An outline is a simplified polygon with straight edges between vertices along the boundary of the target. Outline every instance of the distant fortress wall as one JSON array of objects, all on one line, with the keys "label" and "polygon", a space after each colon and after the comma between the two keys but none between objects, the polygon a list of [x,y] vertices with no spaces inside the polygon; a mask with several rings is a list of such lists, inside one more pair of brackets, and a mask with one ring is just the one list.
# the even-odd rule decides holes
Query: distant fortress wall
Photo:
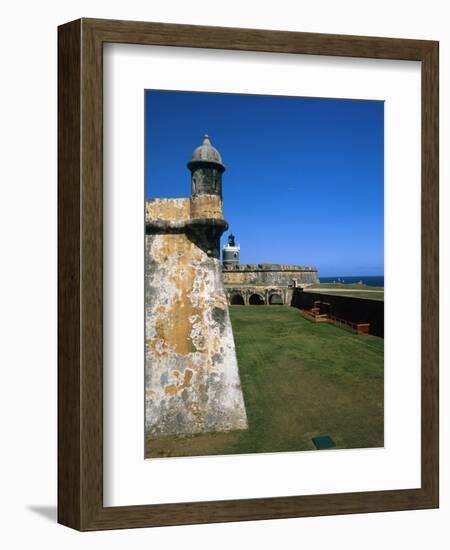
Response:
[{"label": "distant fortress wall", "polygon": [[145,272],[146,352],[146,433],[154,437],[173,434],[191,434],[205,432],[234,430],[248,428],[229,313],[221,275],[221,268],[217,243],[220,234],[226,226],[221,209],[220,196],[202,195],[180,199],[151,199],[146,201]]},{"label": "distant fortress wall", "polygon": [[222,266],[222,273],[226,295],[230,305],[291,305],[294,289],[303,288],[320,281],[316,269],[311,267],[283,264],[230,264]]},{"label": "distant fortress wall", "polygon": [[316,268],[302,266],[279,264],[237,264],[239,265],[223,266],[223,279],[225,285],[253,285],[289,287],[300,287],[320,282],[319,281]]}]

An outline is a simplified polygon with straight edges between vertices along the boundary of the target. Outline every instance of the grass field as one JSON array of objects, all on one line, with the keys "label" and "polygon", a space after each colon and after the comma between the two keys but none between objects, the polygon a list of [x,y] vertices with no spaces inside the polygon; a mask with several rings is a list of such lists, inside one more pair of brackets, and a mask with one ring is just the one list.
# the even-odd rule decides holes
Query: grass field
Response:
[{"label": "grass field", "polygon": [[183,437],[168,437],[147,442],[146,457],[181,456],[310,450],[315,449],[310,438],[321,435],[330,435],[339,448],[383,447],[384,432],[383,411],[383,339],[368,335],[358,336],[332,325],[315,323],[305,320],[297,309],[284,306],[231,306],[230,311],[236,345],[241,380],[248,418],[249,430],[224,433],[214,433]]}]

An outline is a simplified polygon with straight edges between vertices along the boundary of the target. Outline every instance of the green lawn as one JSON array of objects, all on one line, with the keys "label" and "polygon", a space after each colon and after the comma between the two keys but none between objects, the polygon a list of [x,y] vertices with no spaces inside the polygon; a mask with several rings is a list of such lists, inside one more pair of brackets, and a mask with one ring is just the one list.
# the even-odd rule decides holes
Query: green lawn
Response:
[{"label": "green lawn", "polygon": [[310,438],[320,435],[330,435],[339,448],[376,447],[383,446],[384,431],[383,416],[383,339],[368,335],[358,336],[332,325],[315,323],[305,320],[297,309],[284,306],[231,306],[230,310],[237,351],[238,361],[249,426],[249,430],[226,433],[215,433],[184,437],[170,437],[147,442],[147,456],[178,456],[310,450],[315,449]]}]

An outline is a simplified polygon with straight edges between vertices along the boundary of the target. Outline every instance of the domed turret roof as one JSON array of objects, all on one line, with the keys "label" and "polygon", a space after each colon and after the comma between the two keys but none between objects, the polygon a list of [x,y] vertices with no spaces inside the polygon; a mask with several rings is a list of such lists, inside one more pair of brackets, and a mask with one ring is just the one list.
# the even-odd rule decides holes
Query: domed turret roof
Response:
[{"label": "domed turret roof", "polygon": [[203,143],[199,146],[193,151],[191,159],[188,164],[189,167],[193,163],[201,162],[205,162],[217,164],[224,168],[223,162],[220,154],[216,148],[212,146],[209,136],[206,133],[204,136]]}]

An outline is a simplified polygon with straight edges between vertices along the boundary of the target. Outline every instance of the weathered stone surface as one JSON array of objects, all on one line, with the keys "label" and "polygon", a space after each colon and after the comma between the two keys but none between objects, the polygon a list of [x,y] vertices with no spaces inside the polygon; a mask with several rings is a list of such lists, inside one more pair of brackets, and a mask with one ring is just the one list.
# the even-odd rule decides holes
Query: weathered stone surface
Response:
[{"label": "weathered stone surface", "polygon": [[190,214],[192,218],[223,219],[222,200],[220,196],[216,195],[193,195],[190,200]]},{"label": "weathered stone surface", "polygon": [[[220,198],[203,196],[201,201],[194,202],[189,199],[154,199],[146,201],[146,222],[150,228],[145,237],[146,268],[145,275],[146,341],[146,432],[151,436],[235,430],[247,428],[246,412],[240,383],[234,341],[222,279],[220,260],[209,252],[215,243],[199,244],[190,232],[190,223],[195,219],[208,226],[208,218],[222,219]],[[177,231],[165,233],[163,229],[152,232],[152,222],[164,221],[177,227]],[[202,230],[202,239],[208,240],[208,233]],[[211,241],[218,238],[213,231]]]},{"label": "weathered stone surface", "polygon": [[225,285],[235,285],[239,284],[258,285],[297,286],[303,286],[319,282],[316,269],[310,267],[280,264],[241,264],[237,265],[229,265],[223,266],[223,279]]},{"label": "weathered stone surface", "polygon": [[145,201],[145,215],[146,221],[153,221],[186,222],[190,220],[190,199],[186,198],[172,199],[164,199],[156,198]]}]

